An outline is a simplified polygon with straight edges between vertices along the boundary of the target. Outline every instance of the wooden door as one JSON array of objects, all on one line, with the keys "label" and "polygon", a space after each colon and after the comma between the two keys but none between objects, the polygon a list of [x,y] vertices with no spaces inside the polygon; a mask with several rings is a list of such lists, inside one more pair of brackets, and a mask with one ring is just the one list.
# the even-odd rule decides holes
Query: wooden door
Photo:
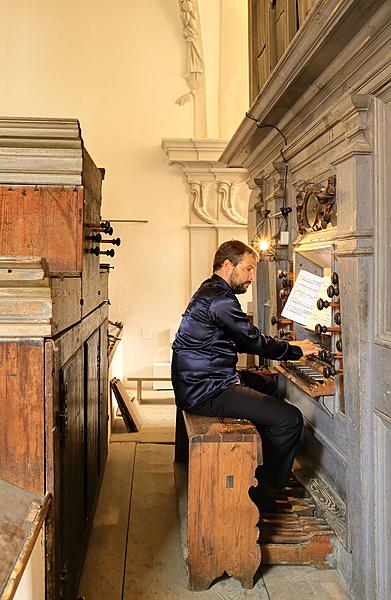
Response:
[{"label": "wooden door", "polygon": [[93,508],[98,485],[100,460],[99,419],[99,369],[100,333],[98,328],[85,343],[85,363],[86,367],[85,374],[85,455],[86,472],[85,474],[86,488],[86,517],[88,521],[92,515]]},{"label": "wooden door", "polygon": [[84,357],[83,346],[79,349],[60,370],[60,408],[61,430],[61,568],[60,576],[61,582],[60,600],[72,600],[76,597],[78,581],[85,549],[85,532],[86,528],[85,509],[85,453],[84,430]]},{"label": "wooden door", "polygon": [[107,345],[107,334],[108,320],[106,319],[100,327],[100,366],[99,389],[100,402],[99,411],[99,428],[100,450],[100,462],[99,469],[100,477],[103,473],[107,456],[108,442],[108,368]]}]

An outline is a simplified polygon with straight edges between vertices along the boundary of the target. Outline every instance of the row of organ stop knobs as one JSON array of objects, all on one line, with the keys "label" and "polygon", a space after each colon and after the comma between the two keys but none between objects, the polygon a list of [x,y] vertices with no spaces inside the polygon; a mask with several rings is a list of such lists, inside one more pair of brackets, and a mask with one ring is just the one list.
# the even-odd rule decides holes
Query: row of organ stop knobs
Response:
[{"label": "row of organ stop knobs", "polygon": [[[91,235],[87,237],[87,239],[98,244],[110,244],[115,246],[119,246],[121,242],[120,238],[103,239],[102,234],[113,236],[113,228],[109,221],[102,221],[102,222],[95,224],[94,223],[88,224],[88,227],[95,229],[99,229],[100,231]],[[106,250],[101,250],[99,246],[94,247],[90,248],[86,251],[96,256],[103,255],[101,254],[111,257],[115,257],[115,251],[113,248]]]},{"label": "row of organ stop knobs", "polygon": [[[317,302],[317,308],[320,310],[331,307],[333,311],[333,315],[334,325],[328,327],[320,324],[315,325],[315,333],[319,336],[329,333],[336,335],[341,333],[341,316],[339,311],[340,303],[337,299],[339,295],[339,280],[337,272],[333,272],[331,276],[331,284],[327,289],[327,293],[328,299],[319,298]],[[323,370],[323,374],[325,378],[343,374],[343,368],[335,368],[335,361],[342,362],[342,341],[340,337],[335,342],[336,352],[332,352],[323,348],[319,354],[319,359],[324,362],[329,363]],[[282,281],[282,288],[279,293],[280,298],[284,304],[289,296],[291,289],[291,281],[292,273],[282,270],[278,270],[278,276]],[[271,321],[272,325],[283,325],[293,326],[293,322],[289,319],[279,318],[272,316]],[[281,339],[293,339],[294,334],[293,329],[284,329],[279,329],[278,334]]]}]

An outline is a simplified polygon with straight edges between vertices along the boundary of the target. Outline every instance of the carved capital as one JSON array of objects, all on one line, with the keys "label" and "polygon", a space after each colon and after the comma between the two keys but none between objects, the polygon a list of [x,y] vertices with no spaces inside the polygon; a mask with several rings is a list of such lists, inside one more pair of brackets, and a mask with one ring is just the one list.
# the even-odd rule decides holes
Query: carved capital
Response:
[{"label": "carved capital", "polygon": [[350,158],[355,155],[371,154],[372,150],[367,136],[368,118],[368,113],[372,100],[372,96],[368,95],[353,94],[350,98],[351,104],[351,108],[347,111],[342,119],[345,131],[345,138],[348,144],[337,156],[332,163],[337,164]]},{"label": "carved capital", "polygon": [[237,195],[239,190],[240,184],[236,183],[231,183],[224,181],[219,181],[218,184],[217,191],[220,197],[220,203],[222,210],[228,219],[233,222],[242,225],[246,225],[247,221],[237,210]]},{"label": "carved capital", "polygon": [[192,207],[196,215],[202,220],[207,223],[212,224],[216,222],[216,220],[213,216],[209,214],[206,204],[204,196],[205,188],[205,184],[200,183],[196,182],[190,182],[189,185],[190,189],[190,193],[192,201]]}]

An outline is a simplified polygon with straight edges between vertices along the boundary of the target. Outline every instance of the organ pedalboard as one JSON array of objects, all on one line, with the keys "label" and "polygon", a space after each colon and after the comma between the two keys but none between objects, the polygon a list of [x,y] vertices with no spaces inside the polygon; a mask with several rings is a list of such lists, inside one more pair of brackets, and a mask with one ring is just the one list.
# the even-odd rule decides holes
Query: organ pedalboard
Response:
[{"label": "organ pedalboard", "polygon": [[[339,337],[335,342],[336,352],[332,352],[323,346],[321,341],[319,345],[323,347],[318,356],[311,356],[303,357],[298,361],[287,361],[278,363],[275,368],[287,378],[311,397],[335,395],[335,376],[343,376],[342,359],[342,341]],[[331,277],[332,284],[327,288],[327,294],[330,300],[318,299],[317,306],[319,310],[330,307],[335,311],[333,317],[335,325],[327,327],[317,323],[315,333],[320,337],[331,334],[333,336],[341,333],[341,323],[340,304],[338,300],[331,300],[339,295],[338,280],[338,274],[334,272]],[[272,324],[284,325],[293,324],[290,320],[272,317]],[[278,333],[280,338],[293,338],[293,331],[280,329]],[[335,366],[336,361],[340,364],[339,368]],[[285,278],[288,275],[284,273]]]}]

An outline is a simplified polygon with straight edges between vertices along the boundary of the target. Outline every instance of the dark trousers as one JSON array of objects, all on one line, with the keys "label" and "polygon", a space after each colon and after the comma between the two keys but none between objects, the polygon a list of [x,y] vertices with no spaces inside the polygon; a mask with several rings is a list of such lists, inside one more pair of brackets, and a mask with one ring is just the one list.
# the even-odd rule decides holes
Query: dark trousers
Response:
[{"label": "dark trousers", "polygon": [[246,419],[254,423],[261,435],[263,451],[263,466],[257,472],[257,476],[262,481],[270,482],[280,485],[284,484],[289,476],[303,427],[303,418],[299,409],[292,405],[276,397],[276,384],[271,380],[245,370],[241,375],[242,385],[232,385],[216,397],[207,400],[203,405],[190,411],[205,416],[214,416]]}]

